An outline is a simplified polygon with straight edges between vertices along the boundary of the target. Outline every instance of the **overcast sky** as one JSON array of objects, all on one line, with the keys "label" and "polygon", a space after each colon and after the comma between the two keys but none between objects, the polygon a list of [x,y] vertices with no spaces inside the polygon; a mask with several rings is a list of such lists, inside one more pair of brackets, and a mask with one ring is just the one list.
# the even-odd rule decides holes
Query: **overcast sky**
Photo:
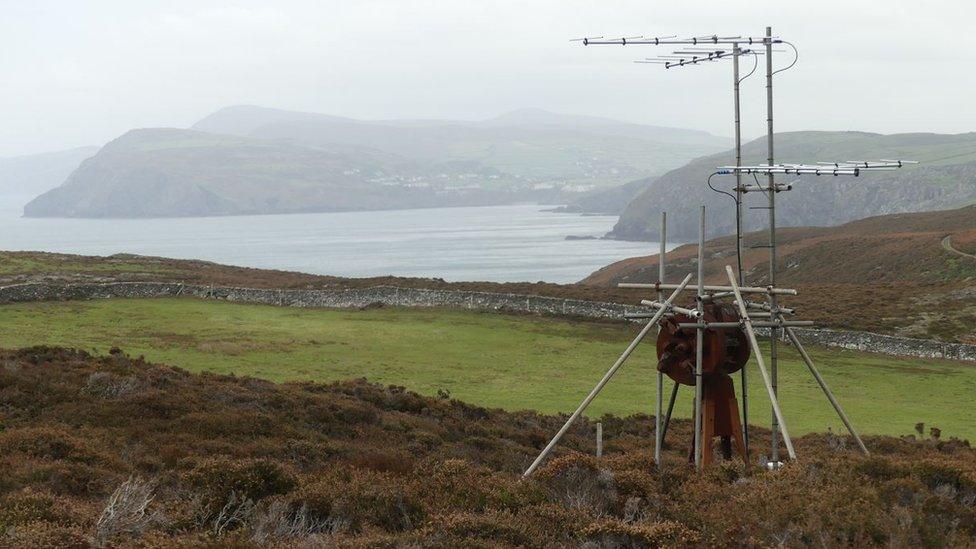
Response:
[{"label": "overcast sky", "polygon": [[[889,133],[910,131],[963,132],[976,130],[976,33],[971,32],[976,10],[971,0],[879,1],[856,0],[696,2],[562,0],[540,1],[278,0],[272,1],[90,1],[0,0],[2,48],[0,55],[0,157],[103,143],[134,127],[187,126],[221,106],[251,104],[364,118],[486,118],[519,107],[538,107],[560,112],[598,115],[651,124],[702,129],[720,135],[731,135],[731,67],[717,64],[669,71],[631,61],[669,51],[649,46],[583,46],[568,39],[588,35],[761,35],[766,25],[800,48],[799,64],[776,78],[776,130],[853,129]],[[746,81],[743,92],[745,133],[754,137],[764,131],[764,97],[761,74]],[[787,63],[792,55],[781,53],[776,65]]]}]

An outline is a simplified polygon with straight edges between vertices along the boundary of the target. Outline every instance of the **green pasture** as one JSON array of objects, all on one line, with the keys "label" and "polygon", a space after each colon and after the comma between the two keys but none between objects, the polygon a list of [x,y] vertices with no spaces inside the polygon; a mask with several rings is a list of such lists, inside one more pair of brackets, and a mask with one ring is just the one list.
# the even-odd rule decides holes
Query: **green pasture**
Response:
[{"label": "green pasture", "polygon": [[[530,408],[549,413],[572,411],[635,335],[637,327],[622,324],[443,310],[376,309],[349,311],[284,308],[198,300],[186,298],[35,303],[0,306],[0,345],[9,348],[44,344],[76,347],[104,354],[115,345],[130,354],[191,370],[259,377],[279,382],[295,380],[329,381],[363,377],[375,382],[400,385],[428,395],[443,389],[458,399],[485,406],[512,410]],[[813,347],[809,351],[856,425],[864,434],[909,434],[917,422],[941,428],[944,436],[976,439],[976,365],[929,359],[900,358]],[[781,348],[779,388],[788,425],[794,433],[844,429],[794,351]],[[591,407],[590,415],[650,413],[654,405],[654,361],[652,345],[641,346]],[[751,362],[749,391],[752,422],[769,425],[769,406],[758,370]],[[688,415],[691,391],[683,390],[676,413]]]}]

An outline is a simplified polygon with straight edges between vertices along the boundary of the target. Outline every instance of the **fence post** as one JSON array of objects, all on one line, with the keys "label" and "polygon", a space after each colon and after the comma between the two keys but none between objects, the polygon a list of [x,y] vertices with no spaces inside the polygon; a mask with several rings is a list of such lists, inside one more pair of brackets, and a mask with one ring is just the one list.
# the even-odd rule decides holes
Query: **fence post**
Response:
[{"label": "fence post", "polygon": [[602,422],[598,422],[596,425],[596,455],[598,458],[602,457],[603,451],[603,435]]}]

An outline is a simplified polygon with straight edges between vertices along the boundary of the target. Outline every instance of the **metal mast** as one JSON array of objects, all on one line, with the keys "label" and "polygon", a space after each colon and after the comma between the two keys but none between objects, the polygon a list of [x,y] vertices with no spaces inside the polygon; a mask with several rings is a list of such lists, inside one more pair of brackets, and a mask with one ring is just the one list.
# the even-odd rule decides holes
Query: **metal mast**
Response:
[{"label": "metal mast", "polygon": [[[682,315],[692,321],[677,322],[676,328],[680,330],[694,329],[697,333],[695,355],[695,426],[693,456],[696,467],[703,463],[703,446],[711,447],[711,440],[703,441],[703,341],[706,330],[745,330],[773,409],[771,461],[767,464],[772,467],[779,466],[779,442],[781,436],[790,458],[795,458],[795,451],[784,420],[777,393],[778,340],[784,333],[800,354],[814,378],[862,451],[867,454],[867,449],[800,342],[793,328],[813,325],[810,321],[787,320],[795,311],[778,306],[777,295],[796,295],[796,290],[776,287],[777,260],[775,202],[776,193],[790,190],[793,186],[775,183],[775,175],[857,176],[866,172],[894,170],[915,162],[896,160],[827,162],[811,164],[774,164],[773,75],[796,64],[773,71],[772,44],[784,43],[796,50],[791,44],[773,36],[771,27],[767,27],[763,37],[720,37],[716,35],[678,39],[672,36],[662,38],[628,37],[607,40],[602,37],[576,39],[586,45],[672,45],[691,46],[669,55],[636,62],[662,64],[667,68],[691,65],[731,58],[733,62],[733,92],[735,165],[718,167],[712,175],[733,175],[735,179],[735,195],[725,192],[736,201],[738,276],[726,265],[730,286],[704,285],[705,210],[703,205],[700,212],[697,287],[690,285],[692,274],[687,275],[680,284],[664,283],[666,218],[662,216],[659,280],[655,283],[618,283],[619,288],[654,290],[658,293],[657,301],[643,300],[640,304],[653,308],[654,313],[624,315],[628,318],[651,319],[524,474],[531,474],[556,444],[572,423],[580,415],[655,324],[665,316]],[[741,132],[739,56],[747,53],[766,56],[767,140],[767,164],[742,166]],[[767,197],[769,217],[769,243],[765,247],[769,248],[769,281],[765,287],[746,287],[741,263],[742,249],[741,226],[743,195],[753,191],[763,192]],[[667,412],[662,421],[663,377],[658,371],[655,460],[660,465],[661,448],[669,423],[678,385],[674,386]],[[740,316],[738,321],[706,321],[702,303],[732,298]],[[768,372],[756,337],[755,328],[768,328],[770,332],[770,359]],[[682,291],[695,291],[698,307],[689,310],[672,303]],[[748,434],[746,373],[742,367],[743,423],[743,446],[747,447]],[[766,303],[743,299],[746,294],[765,294]],[[763,52],[740,48],[742,44],[763,45]],[[743,174],[756,178],[755,185],[741,183]],[[713,47],[720,44],[733,46],[730,51]],[[766,185],[759,183],[758,175],[766,176]],[[665,300],[663,290],[675,291]],[[753,318],[769,318],[765,322]]]},{"label": "metal mast", "polygon": [[[634,63],[661,64],[667,69],[694,65],[731,58],[733,66],[734,152],[736,165],[741,165],[741,140],[740,83],[745,79],[740,77],[740,56],[745,55],[760,56],[761,52],[740,48],[739,39],[753,44],[757,40],[752,38],[711,36],[689,39],[694,47],[687,47],[674,51],[672,55],[663,55],[656,58],[645,58]],[[741,263],[742,249],[741,226],[741,208],[742,200],[741,175],[737,174],[736,196],[736,240],[738,281],[741,286],[745,283]],[[660,453],[679,383],[675,382],[668,413],[662,427],[660,420],[656,420],[655,451],[655,462],[660,464]],[[743,437],[746,455],[748,455],[748,394],[746,368],[741,371],[741,378]],[[658,417],[662,412],[663,388],[663,374],[658,371],[657,403],[656,407]],[[700,413],[702,396],[701,387],[696,387],[695,396],[696,422]],[[645,41],[654,45],[678,43],[687,44],[689,40],[677,41],[666,39],[655,38],[653,42]],[[621,38],[619,42],[613,41],[624,45],[641,43],[642,37]],[[659,256],[659,263],[663,268],[664,260],[664,239],[665,229],[662,223],[661,235],[662,250]],[[697,464],[700,460],[699,442],[696,434],[695,458]],[[586,44],[600,44],[599,39],[580,39]],[[731,51],[713,46],[731,44]],[[658,280],[664,280],[663,269]],[[698,46],[699,44],[712,45],[713,47]],[[702,427],[698,422],[696,429]]]},{"label": "metal mast", "polygon": [[[765,43],[766,61],[767,130],[767,163],[771,167],[774,163],[773,94],[772,33],[771,27],[767,27]],[[775,203],[776,188],[774,175],[771,171],[768,175],[768,184],[769,242],[769,285],[775,287],[776,262]],[[770,378],[773,394],[778,395],[777,367],[778,355],[777,341],[780,336],[779,330],[771,327],[770,334]],[[771,433],[771,461],[774,465],[779,463],[778,414],[772,414]],[[774,315],[777,311],[777,300],[774,294],[769,294],[769,304]]]},{"label": "metal mast", "polygon": [[[739,74],[740,67],[739,58],[743,52],[737,43],[733,43],[733,84],[735,165],[741,167],[741,126],[740,103],[740,86],[741,80]],[[741,174],[737,172],[736,177],[735,199],[736,211],[736,249],[738,282],[740,286],[745,284],[742,262],[742,203],[743,195],[742,191]],[[748,457],[749,449],[747,368],[742,368],[740,372],[741,380],[743,436],[745,453]]]}]

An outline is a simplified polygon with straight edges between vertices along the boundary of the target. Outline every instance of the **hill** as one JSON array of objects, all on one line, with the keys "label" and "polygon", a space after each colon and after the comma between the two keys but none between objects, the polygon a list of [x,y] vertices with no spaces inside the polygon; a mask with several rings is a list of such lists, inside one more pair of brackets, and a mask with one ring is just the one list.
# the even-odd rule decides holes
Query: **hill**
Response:
[{"label": "hill", "polygon": [[[784,299],[790,303],[799,304],[805,317],[836,327],[858,325],[871,331],[892,331],[903,335],[976,341],[976,331],[972,328],[976,313],[976,259],[957,252],[972,253],[976,239],[976,205],[953,210],[877,216],[834,227],[797,227],[778,230],[778,285],[801,288],[801,295]],[[658,257],[654,255],[620,261],[593,273],[582,283],[610,288],[620,281],[657,281]],[[734,237],[726,236],[706,241],[706,279],[713,283],[726,283],[725,265],[735,265]],[[749,284],[763,285],[767,284],[768,249],[748,247],[765,244],[767,235],[761,231],[745,235],[743,265]],[[669,252],[666,265],[669,280],[697,270],[697,244],[688,244]],[[943,243],[948,236],[949,242],[959,242],[960,250],[947,250]]]},{"label": "hill", "polygon": [[[474,168],[423,165],[382,151],[345,145],[318,148],[277,140],[265,140],[176,129],[136,129],[111,142],[74,171],[63,185],[36,198],[23,209],[27,217],[161,217],[338,211],[503,203],[514,200],[506,189],[474,189],[454,181],[439,188],[421,183],[446,173],[459,178]],[[481,175],[487,178],[497,174],[482,170]]]},{"label": "hill", "polygon": [[[976,214],[971,207],[953,211],[885,216],[853,223],[847,228],[793,228],[780,231],[782,281],[800,290],[799,296],[784,298],[783,302],[798,308],[802,316],[824,327],[960,342],[976,343],[976,293],[973,289],[976,259],[950,251],[943,245],[946,235],[953,250],[976,255],[976,232],[972,231]],[[42,281],[74,282],[148,280],[265,288],[360,288],[383,285],[417,288],[508,293],[635,304],[647,296],[638,291],[617,289],[615,283],[622,280],[652,281],[657,279],[656,256],[633,258],[605,267],[578,284],[461,282],[447,282],[441,279],[396,277],[348,278],[228,266],[204,261],[179,260],[122,254],[106,257],[34,252],[0,252],[0,284]],[[709,241],[708,279],[722,283],[724,264],[734,264],[731,237],[722,237]],[[693,270],[696,251],[690,244],[669,253],[668,279]],[[762,283],[766,267],[766,250],[750,250],[744,258],[750,281]],[[747,235],[747,245],[762,244],[763,233]],[[819,236],[837,234],[837,239],[816,240]],[[792,258],[794,240],[803,244]],[[873,234],[857,236],[862,227]]]},{"label": "hill", "polygon": [[[433,398],[365,382],[273,384],[247,377],[199,375],[129,357],[116,348],[104,358],[64,349],[38,347],[1,353],[0,386],[5,396],[0,452],[5,472],[0,488],[0,535],[5,546],[362,546],[550,546],[769,545],[815,540],[828,546],[968,546],[976,542],[976,456],[965,442],[868,437],[871,458],[854,453],[845,437],[811,434],[795,441],[802,459],[774,472],[734,462],[697,475],[685,465],[684,445],[666,448],[663,471],[658,472],[648,452],[650,417],[603,418],[607,456],[592,458],[592,423],[585,419],[569,432],[554,458],[527,481],[518,475],[564,418],[528,412],[511,413],[472,406],[448,397]],[[686,441],[688,422],[676,421],[670,434]],[[768,443],[757,428],[756,445]]]},{"label": "hill", "polygon": [[703,153],[718,150],[720,139],[702,132],[629,124],[605,119],[559,115],[542,111],[518,111],[482,122],[438,121],[434,120],[369,122],[333,116],[243,106],[223,109],[201,120],[191,129],[135,129],[115,140],[69,176],[62,186],[47,193],[25,207],[26,216],[89,217],[157,217],[339,211],[506,204],[523,202],[562,203],[593,189],[611,186],[678,166]]},{"label": "hill", "polygon": [[589,192],[573,200],[568,204],[558,207],[553,211],[589,214],[603,214],[618,215],[638,196],[650,185],[654,178],[646,178],[637,180],[619,186]]},{"label": "hill", "polygon": [[[777,203],[777,217],[779,226],[829,226],[879,214],[938,210],[962,206],[976,201],[976,133],[953,135],[927,134],[906,134],[884,135],[860,132],[790,132],[776,135],[776,161],[804,163],[858,159],[897,158],[917,160],[922,164],[895,171],[867,174],[856,178],[803,176],[777,180],[797,182],[792,191],[780,194]],[[734,232],[734,208],[730,199],[706,188],[706,178],[719,166],[733,163],[729,152],[697,159],[659,177],[627,206],[609,236],[622,239],[653,240],[658,236],[660,210],[669,212],[669,237],[680,240],[696,240],[698,230],[697,206],[705,203],[710,211],[708,230],[710,237]],[[743,146],[743,164],[765,163],[766,146],[764,137]],[[751,210],[747,207],[744,226],[747,231],[767,226],[766,210]],[[729,191],[735,184],[730,176],[716,176],[712,183],[718,188]],[[747,195],[746,206],[763,206],[766,199],[759,192]]]},{"label": "hill", "polygon": [[10,196],[34,197],[60,185],[70,173],[76,169],[83,160],[92,156],[97,152],[98,147],[81,147],[72,149],[0,159],[0,194]]},{"label": "hill", "polygon": [[313,113],[298,112],[252,106],[235,106],[222,109],[197,122],[191,129],[209,132],[267,139],[290,139],[304,144],[320,146],[337,143],[375,148],[412,159],[441,162],[473,162],[535,182],[558,180],[576,182],[592,180],[599,185],[623,183],[637,177],[658,174],[681,165],[705,151],[718,151],[726,146],[727,140],[700,131],[633,124],[610,119],[553,113],[539,109],[520,109],[484,121],[414,120],[365,121]]}]

